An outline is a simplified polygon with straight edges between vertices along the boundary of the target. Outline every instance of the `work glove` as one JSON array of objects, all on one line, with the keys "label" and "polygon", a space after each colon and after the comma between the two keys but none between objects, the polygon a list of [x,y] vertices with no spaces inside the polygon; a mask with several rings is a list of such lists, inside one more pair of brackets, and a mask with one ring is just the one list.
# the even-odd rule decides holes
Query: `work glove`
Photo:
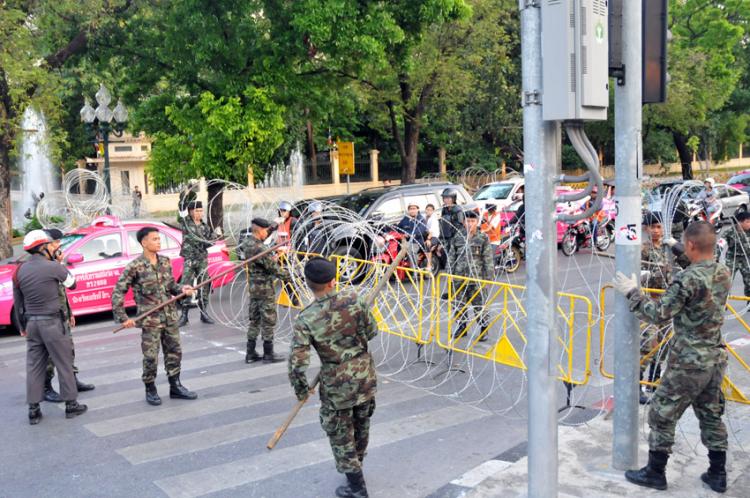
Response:
[{"label": "work glove", "polygon": [[629,277],[625,276],[623,273],[618,271],[612,283],[615,289],[616,290],[627,297],[630,293],[638,288],[638,282],[636,278],[635,274],[633,274]]},{"label": "work glove", "polygon": [[675,238],[671,237],[670,238],[665,240],[664,243],[666,245],[671,248],[678,244],[678,242]]},{"label": "work glove", "polygon": [[651,275],[651,272],[647,270],[642,270],[640,274],[641,287],[642,286],[646,286],[646,284]]}]

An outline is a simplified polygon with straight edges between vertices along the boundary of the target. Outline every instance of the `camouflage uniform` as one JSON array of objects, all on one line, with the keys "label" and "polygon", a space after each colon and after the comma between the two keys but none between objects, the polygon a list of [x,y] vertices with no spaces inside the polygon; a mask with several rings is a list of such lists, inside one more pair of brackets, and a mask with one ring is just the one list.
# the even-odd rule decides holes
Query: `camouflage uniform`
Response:
[{"label": "camouflage uniform", "polygon": [[310,362],[310,345],[314,347],[321,360],[320,381],[320,423],[329,438],[338,471],[342,473],[352,473],[360,471],[368,443],[370,419],[374,411],[377,380],[373,359],[368,350],[368,343],[377,333],[377,324],[365,299],[351,289],[340,293],[331,293],[316,300],[299,313],[295,323],[289,361],[289,377],[297,398],[302,399],[307,395],[309,387],[305,373]]},{"label": "camouflage uniform", "polygon": [[[466,229],[459,232],[452,238],[452,247],[449,252],[449,267],[451,274],[472,278],[476,278],[484,280],[494,280],[494,274],[493,247],[490,242],[488,236],[477,228],[473,235],[469,237]],[[479,324],[482,328],[486,328],[486,314],[482,312],[484,305],[484,300],[481,290],[481,286],[472,282],[465,283],[461,280],[457,280],[454,286],[458,291],[454,296],[455,309],[459,312],[471,300],[471,305],[463,312],[458,320],[458,325],[454,337],[462,334],[469,322],[468,315],[469,308],[472,308]]]},{"label": "camouflage uniform", "polygon": [[[184,268],[180,283],[191,286],[207,277],[208,255],[207,249],[212,245],[209,241],[215,238],[214,232],[205,222],[195,223],[193,219],[188,217],[182,221],[183,239],[180,255],[184,258]],[[197,290],[197,301],[201,310],[207,310],[210,291],[210,286],[205,286]]]},{"label": "camouflage uniform", "polygon": [[[157,263],[153,266],[145,256],[141,255],[126,266],[115,287],[112,296],[112,307],[116,321],[122,323],[128,319],[124,306],[125,295],[129,288],[133,288],[133,293],[139,315],[181,293],[181,286],[175,282],[169,258],[157,254]],[[163,350],[165,368],[169,377],[179,376],[182,353],[177,323],[178,319],[176,305],[172,303],[159,311],[148,316],[136,323],[142,330],[143,372],[142,378],[145,384],[153,383],[157,375],[158,357],[160,344]]]},{"label": "camouflage uniform", "polygon": [[[72,336],[72,330],[70,326],[70,320],[72,313],[64,286],[59,285],[58,294],[60,300],[62,320],[63,322],[63,327],[67,335]],[[55,375],[55,367],[51,357],[50,357],[47,364],[47,379],[52,380]],[[74,363],[73,366],[73,371],[76,376],[79,372]],[[75,351],[73,348],[73,361],[75,361]]]},{"label": "camouflage uniform", "polygon": [[750,234],[742,230],[738,223],[724,237],[727,243],[726,263],[731,270],[732,280],[737,271],[741,274],[744,286],[744,295],[750,297]]},{"label": "camouflage uniform", "polygon": [[720,330],[723,323],[723,314],[731,284],[730,273],[725,266],[714,261],[703,261],[693,264],[676,275],[673,282],[659,300],[655,301],[636,290],[629,294],[630,308],[639,319],[657,324],[673,319],[674,331],[670,353],[667,360],[667,370],[652,399],[648,417],[650,429],[649,441],[650,451],[670,453],[674,442],[675,425],[687,407],[691,405],[700,424],[702,442],[709,450],[722,451],[727,450],[727,431],[721,419],[725,402],[721,388],[721,384],[727,364],[727,355]]},{"label": "camouflage uniform", "polygon": [[[277,318],[275,283],[275,279],[288,280],[287,276],[272,256],[269,254],[252,262],[247,266],[249,299],[248,306],[249,310],[247,340],[252,341],[257,340],[257,336],[261,334],[263,341],[272,341]],[[269,249],[254,235],[252,234],[245,238],[238,249],[247,260]]]}]

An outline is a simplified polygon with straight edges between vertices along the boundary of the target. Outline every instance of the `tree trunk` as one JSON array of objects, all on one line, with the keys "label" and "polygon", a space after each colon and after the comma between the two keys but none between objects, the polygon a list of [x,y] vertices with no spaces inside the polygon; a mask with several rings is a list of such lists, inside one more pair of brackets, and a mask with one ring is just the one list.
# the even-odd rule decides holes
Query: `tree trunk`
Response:
[{"label": "tree trunk", "polygon": [[[316,181],[318,177],[317,168],[317,163],[316,150],[314,140],[313,126],[311,120],[308,118],[306,122],[307,135],[308,147],[308,157],[310,158],[311,166],[311,179]],[[309,109],[305,109],[305,115],[309,117]]]},{"label": "tree trunk", "polygon": [[209,226],[213,229],[221,226],[223,230],[223,184],[220,182],[209,182],[207,188],[207,194],[209,203],[208,207],[209,221],[208,219]]},{"label": "tree trunk", "polygon": [[10,158],[10,151],[13,139],[13,110],[7,82],[4,71],[0,67],[0,260],[12,256],[12,223],[10,189],[10,173],[11,169]]},{"label": "tree trunk", "polygon": [[692,153],[687,144],[687,137],[678,132],[673,131],[673,140],[678,152],[682,171],[682,176],[684,180],[693,180],[692,163]]},{"label": "tree trunk", "polygon": [[404,115],[405,126],[404,127],[404,152],[401,156],[402,175],[401,180],[401,184],[410,184],[415,183],[416,177],[417,162],[418,156],[418,147],[420,130],[420,126],[418,121],[408,116]]}]

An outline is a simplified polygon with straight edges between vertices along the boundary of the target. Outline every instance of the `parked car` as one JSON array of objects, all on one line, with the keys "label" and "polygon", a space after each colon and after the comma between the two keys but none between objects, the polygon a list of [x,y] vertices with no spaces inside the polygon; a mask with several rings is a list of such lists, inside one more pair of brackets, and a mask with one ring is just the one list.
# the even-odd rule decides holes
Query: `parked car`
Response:
[{"label": "parked car", "polygon": [[728,187],[729,186],[745,192],[750,194],[750,172],[741,172],[731,177],[727,182]]},{"label": "parked car", "polygon": [[524,178],[520,177],[515,177],[506,180],[488,183],[481,187],[473,196],[474,201],[484,208],[486,204],[495,204],[499,212],[509,207],[514,201],[514,196],[524,185]]},{"label": "parked car", "polygon": [[747,211],[750,204],[750,195],[746,192],[728,185],[723,184],[719,184],[714,187],[717,191],[718,197],[722,205],[720,220],[724,221],[728,221],[731,217],[740,212]]},{"label": "parked car", "polygon": [[[161,254],[170,258],[175,278],[179,279],[183,269],[183,258],[179,256],[183,232],[160,222],[142,221],[121,221],[113,216],[103,216],[94,220],[91,225],[73,231],[65,235],[62,241],[63,260],[77,281],[76,289],[66,290],[74,317],[111,310],[111,295],[115,284],[125,266],[142,253],[142,245],[136,241],[136,232],[142,227],[153,226],[159,231],[161,238]],[[0,326],[14,325],[12,277],[18,264],[27,259],[25,254],[20,257],[0,266]],[[227,247],[223,241],[217,241],[208,251],[208,273],[211,277],[232,266]],[[232,280],[234,274],[230,273],[212,283],[213,288],[218,288]],[[126,296],[126,306],[135,306],[131,290]]]}]

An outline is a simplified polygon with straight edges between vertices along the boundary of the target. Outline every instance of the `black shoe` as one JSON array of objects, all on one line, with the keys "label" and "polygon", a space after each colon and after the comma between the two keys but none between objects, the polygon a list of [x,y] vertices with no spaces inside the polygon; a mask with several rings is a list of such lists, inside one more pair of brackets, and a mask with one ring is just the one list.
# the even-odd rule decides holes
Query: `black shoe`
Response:
[{"label": "black shoe", "polygon": [[66,418],[70,419],[82,414],[87,411],[87,405],[83,404],[80,404],[76,401],[67,401],[65,410]]},{"label": "black shoe", "polygon": [[30,403],[29,406],[29,411],[28,416],[30,425],[35,425],[40,422],[42,418],[42,414],[41,409],[39,403]]},{"label": "black shoe", "polygon": [[480,334],[478,342],[484,342],[488,341],[489,337],[489,328],[485,325],[483,325]]},{"label": "black shoe", "polygon": [[669,455],[665,452],[649,451],[649,459],[647,465],[639,470],[629,470],[625,472],[625,477],[630,482],[645,487],[661,490],[667,490],[667,482],[665,472],[666,465]]},{"label": "black shoe", "polygon": [[187,306],[183,305],[182,308],[182,313],[177,325],[179,329],[189,324],[189,319],[188,315],[189,309]]},{"label": "black shoe", "polygon": [[639,404],[642,405],[646,405],[650,404],[651,398],[646,393],[641,390],[639,390]]},{"label": "black shoe", "polygon": [[263,363],[275,363],[284,361],[285,357],[278,355],[274,354],[273,349],[273,341],[263,341],[263,347],[264,353],[262,359]]},{"label": "black shoe", "polygon": [[190,391],[181,384],[179,374],[169,378],[170,388],[170,398],[177,399],[181,399],[192,400],[197,399],[197,393]]},{"label": "black shoe", "polygon": [[256,352],[256,340],[247,340],[247,348],[245,362],[249,364],[249,363],[253,363],[261,360],[263,357]]},{"label": "black shoe", "polygon": [[709,486],[714,492],[723,493],[727,490],[727,476],[725,468],[726,460],[726,451],[721,451],[709,450],[708,454],[710,465],[708,471],[701,475],[701,480]]},{"label": "black shoe", "polygon": [[205,311],[201,310],[200,314],[200,318],[201,322],[207,324],[212,325],[216,323]]},{"label": "black shoe", "polygon": [[361,471],[354,473],[346,473],[348,484],[337,488],[335,493],[337,497],[344,498],[368,498],[368,494],[362,472]]},{"label": "black shoe", "polygon": [[44,387],[44,400],[49,402],[56,403],[60,403],[64,400],[60,396],[54,389],[52,386],[51,379],[46,379]]},{"label": "black shoe", "polygon": [[454,331],[453,335],[453,339],[458,339],[463,337],[464,335],[465,330],[466,330],[464,326],[460,326]]},{"label": "black shoe", "polygon": [[77,391],[79,392],[83,392],[90,391],[95,389],[95,386],[92,384],[84,383],[80,381],[76,374],[76,381]]},{"label": "black shoe", "polygon": [[146,394],[146,399],[147,403],[153,406],[158,406],[162,403],[161,399],[153,382],[145,384]]}]

